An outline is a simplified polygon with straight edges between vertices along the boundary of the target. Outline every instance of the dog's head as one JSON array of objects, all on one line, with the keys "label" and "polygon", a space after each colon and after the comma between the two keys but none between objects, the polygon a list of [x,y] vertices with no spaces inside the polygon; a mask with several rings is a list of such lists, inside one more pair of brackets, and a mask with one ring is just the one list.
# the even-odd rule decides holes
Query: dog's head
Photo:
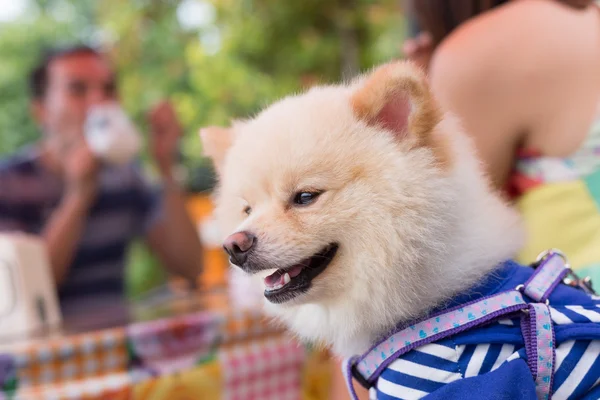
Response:
[{"label": "dog's head", "polygon": [[[261,277],[266,299],[277,309],[292,309],[301,304],[377,304],[392,296],[402,305],[420,302],[423,296],[414,296],[421,290],[438,290],[435,284],[423,287],[444,258],[452,236],[457,234],[461,188],[457,175],[457,153],[450,144],[443,116],[431,95],[423,75],[408,63],[388,63],[349,85],[317,87],[302,95],[286,98],[269,107],[253,119],[236,123],[230,129],[207,128],[201,131],[206,153],[214,160],[220,179],[217,201],[217,216],[226,235],[224,245],[232,263],[248,273]],[[472,156],[469,165],[479,170]]]}]

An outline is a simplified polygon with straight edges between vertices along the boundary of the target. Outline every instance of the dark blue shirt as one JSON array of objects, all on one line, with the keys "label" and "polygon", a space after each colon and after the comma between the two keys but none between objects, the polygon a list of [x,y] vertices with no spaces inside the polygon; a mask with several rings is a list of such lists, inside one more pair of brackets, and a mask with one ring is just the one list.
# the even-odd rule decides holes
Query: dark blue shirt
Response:
[{"label": "dark blue shirt", "polygon": [[[132,163],[124,166],[102,168],[99,178],[99,193],[90,209],[66,279],[59,288],[59,298],[64,312],[68,313],[69,309],[93,303],[124,298],[124,265],[129,243],[136,237],[145,233],[159,218],[159,195],[145,180],[136,164]],[[28,148],[0,162],[0,231],[20,231],[32,234],[40,234],[59,205],[63,191],[64,184],[60,177],[44,168],[36,151]]]}]

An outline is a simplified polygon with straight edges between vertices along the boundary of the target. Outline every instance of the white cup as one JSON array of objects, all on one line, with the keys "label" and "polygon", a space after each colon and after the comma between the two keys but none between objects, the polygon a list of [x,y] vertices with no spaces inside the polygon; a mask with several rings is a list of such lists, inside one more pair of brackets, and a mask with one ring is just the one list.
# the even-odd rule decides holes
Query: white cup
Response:
[{"label": "white cup", "polygon": [[109,103],[96,106],[89,110],[84,128],[86,141],[92,152],[96,155],[103,161],[109,164],[118,165],[124,164],[132,160],[137,154],[141,147],[141,136],[132,122],[120,106],[116,103]]}]

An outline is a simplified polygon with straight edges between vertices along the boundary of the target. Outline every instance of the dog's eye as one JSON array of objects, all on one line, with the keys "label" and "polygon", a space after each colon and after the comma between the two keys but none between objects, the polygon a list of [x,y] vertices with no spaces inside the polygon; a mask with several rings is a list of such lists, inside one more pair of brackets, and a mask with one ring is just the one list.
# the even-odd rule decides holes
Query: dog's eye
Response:
[{"label": "dog's eye", "polygon": [[303,206],[308,205],[314,202],[321,193],[317,192],[299,192],[297,193],[296,193],[293,200],[294,204]]},{"label": "dog's eye", "polygon": [[251,207],[250,206],[246,206],[244,209],[244,213],[247,215],[250,215],[252,211]]}]

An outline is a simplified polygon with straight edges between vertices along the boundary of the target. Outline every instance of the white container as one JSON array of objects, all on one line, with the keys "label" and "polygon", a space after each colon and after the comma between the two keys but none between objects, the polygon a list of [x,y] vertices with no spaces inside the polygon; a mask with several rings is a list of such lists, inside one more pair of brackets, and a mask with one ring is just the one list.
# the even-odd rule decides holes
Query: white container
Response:
[{"label": "white container", "polygon": [[93,153],[106,163],[116,165],[124,164],[132,160],[137,154],[141,147],[141,136],[132,122],[120,106],[116,103],[109,103],[93,107],[88,113],[85,125],[85,135],[87,143]]},{"label": "white container", "polygon": [[61,322],[61,315],[54,282],[45,244],[41,238],[20,233],[2,233],[0,237],[0,339],[26,336],[58,327]]}]

